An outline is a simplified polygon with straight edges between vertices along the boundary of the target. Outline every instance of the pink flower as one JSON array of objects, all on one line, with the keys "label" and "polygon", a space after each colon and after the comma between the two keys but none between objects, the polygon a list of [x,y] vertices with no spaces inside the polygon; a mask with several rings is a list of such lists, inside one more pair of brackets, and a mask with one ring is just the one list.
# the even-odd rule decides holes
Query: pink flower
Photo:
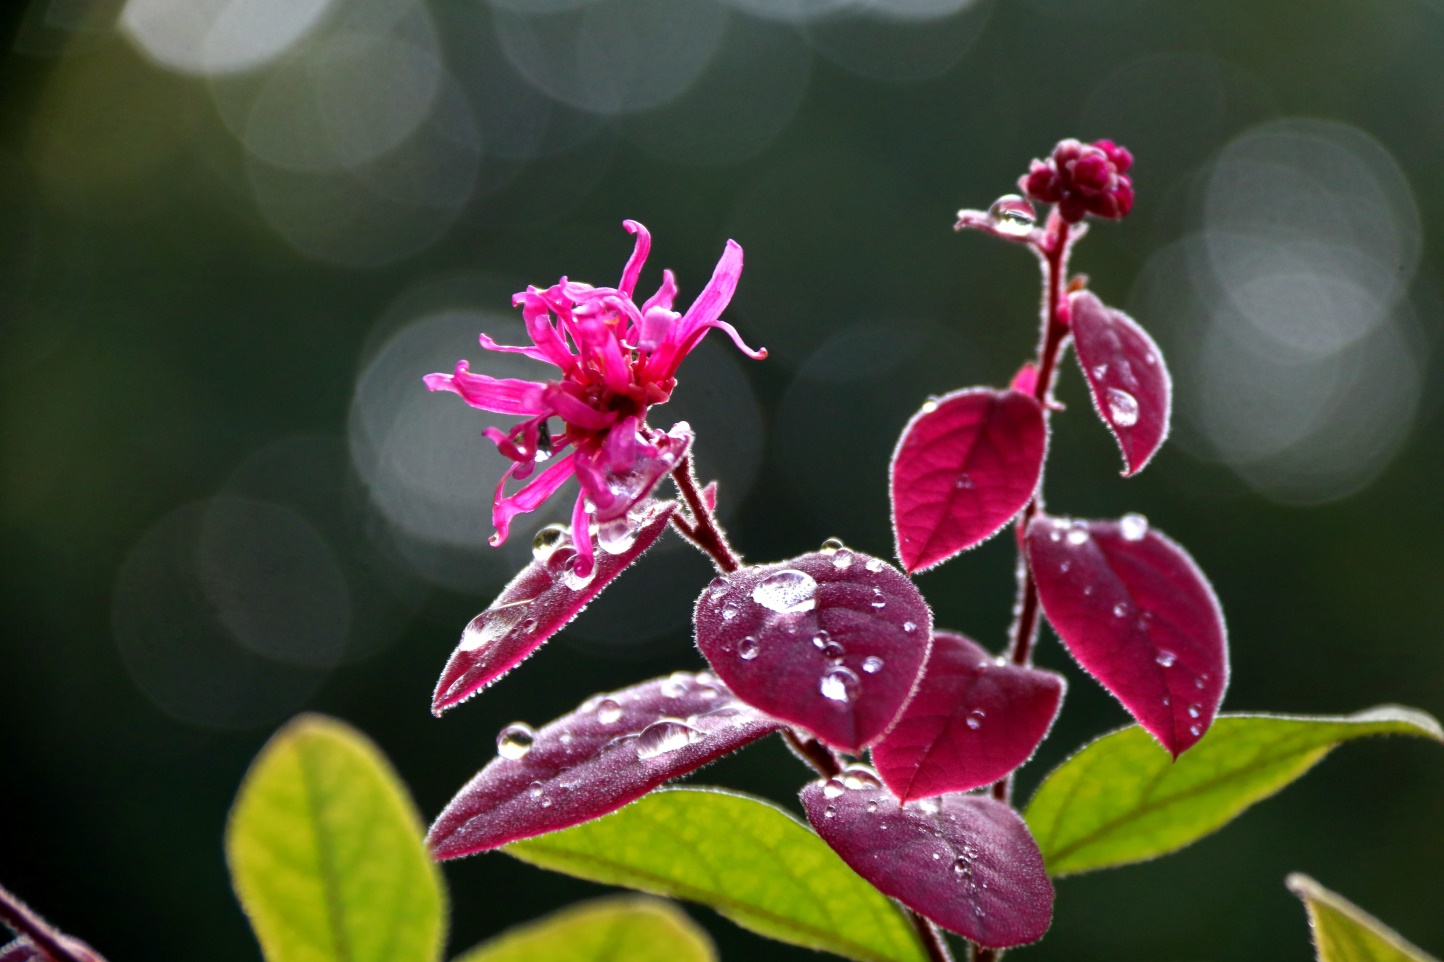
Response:
[{"label": "pink flower", "polygon": [[[639,307],[632,296],[651,244],[649,232],[639,223],[628,219],[623,226],[637,238],[617,288],[595,287],[563,278],[547,289],[532,287],[516,295],[532,346],[500,346],[483,333],[479,342],[487,350],[522,354],[558,367],[560,378],[543,383],[471,373],[467,360],[458,361],[453,374],[433,373],[424,378],[428,389],[454,391],[474,408],[526,418],[506,432],[492,426],[484,432],[513,463],[503,475],[494,494],[492,545],[504,543],[514,516],[535,510],[574,474],[582,487],[572,513],[573,539],[579,550],[572,571],[587,578],[593,567],[591,517],[602,526],[619,520],[685,457],[693,436],[684,421],[665,434],[646,425],[648,408],[670,399],[678,366],[711,328],[721,328],[750,358],[763,359],[767,351],[747,348],[734,328],[719,318],[736,289],[742,266],[742,248],[730,239],[707,285],[684,315],[671,310],[678,290],[671,270],[664,271],[660,288]],[[512,495],[505,494],[508,481],[529,479],[538,463],[553,462]],[[554,417],[563,421],[563,432],[548,433],[547,421]]]},{"label": "pink flower", "polygon": [[1019,180],[1020,189],[1032,199],[1058,205],[1060,215],[1071,223],[1076,223],[1089,213],[1106,218],[1119,219],[1128,214],[1133,204],[1134,194],[1131,180],[1126,174],[1134,161],[1129,151],[1110,140],[1099,140],[1088,146],[1074,139],[1065,139],[1056,146],[1048,160],[1033,160],[1028,174]]}]

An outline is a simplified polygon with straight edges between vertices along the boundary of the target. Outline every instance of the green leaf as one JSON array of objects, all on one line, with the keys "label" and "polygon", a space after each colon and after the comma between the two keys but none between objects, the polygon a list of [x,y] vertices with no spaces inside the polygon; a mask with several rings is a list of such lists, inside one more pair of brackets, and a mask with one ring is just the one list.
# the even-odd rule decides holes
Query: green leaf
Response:
[{"label": "green leaf", "polygon": [[1371,735],[1402,734],[1444,740],[1438,721],[1421,712],[1394,706],[1382,706],[1355,715],[1326,717],[1253,715],[1220,715],[1203,739],[1174,762],[1148,733],[1136,726],[1105,735],[1082,749],[1047,777],[1024,813],[1045,857],[1050,874],[1059,876],[1146,860],[1175,851],[1218,829],[1256,802],[1270,796],[1306,772],[1340,742]]},{"label": "green leaf", "polygon": [[569,907],[544,918],[519,925],[460,957],[456,962],[551,962],[562,958],[572,962],[715,962],[717,957],[709,936],[683,912],[671,903],[645,897],[625,896],[596,899]]},{"label": "green leaf", "polygon": [[1432,958],[1377,920],[1337,894],[1324,888],[1307,875],[1293,874],[1287,878],[1287,886],[1304,901],[1309,917],[1319,962],[1436,962]]},{"label": "green leaf", "polygon": [[707,904],[743,927],[771,938],[865,962],[923,962],[927,958],[912,926],[897,907],[856,874],[810,829],[771,803],[745,795],[705,788],[659,790],[606,817],[570,829],[510,844],[503,851],[534,865],[588,879]]},{"label": "green leaf", "polygon": [[361,733],[336,719],[303,714],[276,733],[255,760],[242,785],[227,827],[226,848],[233,884],[269,962],[431,962],[439,957],[444,936],[445,898],[441,876],[424,849],[422,824],[407,792],[380,751]]}]

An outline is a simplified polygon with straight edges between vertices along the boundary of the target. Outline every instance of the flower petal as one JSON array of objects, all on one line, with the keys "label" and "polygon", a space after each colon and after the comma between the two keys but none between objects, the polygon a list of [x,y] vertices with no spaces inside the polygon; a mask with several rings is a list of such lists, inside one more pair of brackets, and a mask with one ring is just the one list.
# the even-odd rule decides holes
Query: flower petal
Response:
[{"label": "flower petal", "polygon": [[521,346],[503,345],[496,342],[483,332],[479,337],[480,344],[485,350],[497,352],[521,354],[546,363],[555,364],[555,360],[542,349],[534,346]]},{"label": "flower petal", "polygon": [[504,474],[496,493],[493,509],[493,522],[497,531],[490,540],[493,547],[504,543],[509,534],[510,521],[517,515],[534,511],[566,481],[576,473],[572,453],[552,464],[540,475],[511,496],[504,495],[504,485],[508,479],[515,476],[516,464]]},{"label": "flower petal", "polygon": [[587,508],[585,493],[579,494],[574,505],[571,522],[572,526],[572,538],[577,548],[577,555],[571,564],[571,569],[576,575],[585,578],[593,574],[594,568],[594,554],[590,526],[590,517]]},{"label": "flower petal", "polygon": [[471,374],[467,360],[458,361],[453,374],[435,373],[424,376],[424,382],[430,391],[447,390],[458,394],[471,406],[496,413],[507,414],[536,415],[548,412],[543,403],[543,394],[547,386],[542,383],[510,378],[497,379],[486,375]]},{"label": "flower petal", "polygon": [[635,236],[634,249],[625,266],[618,288],[630,298],[634,291],[642,269],[649,254],[651,245],[650,234],[641,223],[629,219],[622,222],[627,231]]},{"label": "flower petal", "polygon": [[644,315],[655,307],[671,311],[678,291],[674,273],[669,269],[664,269],[663,274],[663,280],[657,291],[642,305],[641,310]]}]

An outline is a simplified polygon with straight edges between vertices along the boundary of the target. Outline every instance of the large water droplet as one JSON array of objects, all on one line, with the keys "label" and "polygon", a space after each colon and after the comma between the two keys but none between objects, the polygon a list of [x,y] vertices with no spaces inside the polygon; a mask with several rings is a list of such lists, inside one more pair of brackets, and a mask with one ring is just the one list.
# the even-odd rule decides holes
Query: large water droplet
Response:
[{"label": "large water droplet", "polygon": [[831,778],[823,785],[823,793],[826,798],[834,798],[839,797],[845,793],[846,789],[839,778]]},{"label": "large water droplet", "polygon": [[931,413],[937,410],[939,406],[939,402],[937,398],[933,397],[929,397],[920,408],[922,413]]},{"label": "large water droplet", "polygon": [[985,714],[982,710],[974,710],[969,713],[964,722],[968,728],[975,731],[981,728]]},{"label": "large water droplet", "polygon": [[1080,527],[1076,527],[1069,530],[1067,534],[1067,540],[1070,545],[1076,546],[1080,546],[1089,541],[1090,535],[1086,528]]},{"label": "large water droplet", "polygon": [[612,699],[608,698],[599,702],[596,707],[597,720],[603,724],[613,724],[622,718],[623,710],[619,703]]},{"label": "large water droplet", "polygon": [[579,575],[570,562],[565,568],[562,579],[567,588],[574,591],[580,591],[589,586],[596,578],[599,566],[594,559],[590,572],[586,576]]},{"label": "large water droplet", "polygon": [[532,547],[533,558],[539,563],[546,564],[556,550],[569,541],[570,530],[567,526],[560,524],[551,524],[539,529],[533,538]]},{"label": "large water droplet", "polygon": [[518,722],[509,725],[502,729],[497,737],[497,753],[506,759],[517,760],[526,756],[531,749],[536,739],[536,732],[528,724]]},{"label": "large water droplet", "polygon": [[624,516],[601,523],[598,528],[597,536],[599,548],[612,555],[622,554],[632,547],[637,538],[638,532],[628,517]]},{"label": "large water droplet", "polygon": [[1131,427],[1138,421],[1139,410],[1137,400],[1131,393],[1115,388],[1108,388],[1106,393],[1110,419],[1117,427]]},{"label": "large water droplet", "polygon": [[1036,213],[1031,203],[1020,195],[1008,194],[1000,197],[989,206],[988,215],[993,226],[999,233],[1014,237],[1023,237],[1030,233],[1036,223]]},{"label": "large water droplet", "polygon": [[853,562],[853,554],[851,550],[846,548],[840,548],[832,555],[832,562],[835,568],[842,570],[849,568]]},{"label": "large water droplet", "polygon": [[646,760],[680,749],[698,741],[703,737],[703,733],[698,729],[677,718],[662,718],[643,729],[637,738],[636,751],[639,759]]},{"label": "large water droplet", "polygon": [[876,573],[881,571],[884,566],[884,562],[880,559],[874,557],[869,559],[866,563],[865,568],[870,572]]},{"label": "large water droplet", "polygon": [[490,644],[506,636],[521,622],[528,612],[532,598],[493,607],[479,616],[480,625],[474,621],[465,628],[458,647],[463,651],[472,651]]},{"label": "large water droplet", "polygon": [[1174,652],[1166,650],[1160,650],[1155,659],[1156,663],[1165,668],[1171,667],[1175,664],[1177,656]]},{"label": "large water droplet", "polygon": [[1146,535],[1149,529],[1148,519],[1143,515],[1138,513],[1127,513],[1120,519],[1120,530],[1125,540],[1136,542],[1142,540]]},{"label": "large water droplet", "polygon": [[865,673],[872,674],[878,673],[884,667],[884,662],[881,657],[874,655],[870,655],[863,660],[862,667]]},{"label": "large water droplet", "polygon": [[829,556],[846,547],[844,543],[841,539],[835,538],[828,538],[821,545],[821,553]]},{"label": "large water droplet", "polygon": [[938,814],[941,810],[941,800],[936,797],[920,799],[917,803],[918,810],[924,813],[931,814]]},{"label": "large water droplet", "polygon": [[757,603],[773,611],[781,613],[793,613],[811,611],[816,607],[816,582],[810,575],[795,569],[783,569],[764,578],[752,592],[752,599]]},{"label": "large water droplet", "polygon": [[863,765],[850,765],[842,773],[840,777],[844,786],[849,790],[868,789],[879,789],[882,784],[880,778],[870,767]]},{"label": "large water droplet", "polygon": [[723,608],[721,612],[723,620],[729,621],[735,618],[738,612],[737,605],[728,602]]},{"label": "large water droplet", "polygon": [[738,644],[738,655],[742,660],[747,661],[755,659],[758,655],[760,651],[760,645],[754,636],[745,636]]},{"label": "large water droplet", "polygon": [[822,674],[819,689],[824,698],[843,704],[849,704],[855,696],[860,683],[858,676],[850,669],[844,666],[834,666]]}]

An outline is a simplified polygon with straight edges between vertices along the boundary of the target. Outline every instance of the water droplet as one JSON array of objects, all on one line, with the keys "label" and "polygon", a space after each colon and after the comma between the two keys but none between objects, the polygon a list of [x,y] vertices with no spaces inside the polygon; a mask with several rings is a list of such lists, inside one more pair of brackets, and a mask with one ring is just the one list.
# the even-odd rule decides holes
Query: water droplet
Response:
[{"label": "water droplet", "polygon": [[1171,705],[1171,699],[1169,695],[1164,695],[1161,700],[1162,706],[1167,707]]},{"label": "water droplet", "polygon": [[819,650],[823,650],[830,641],[830,634],[825,630],[819,630],[812,636],[812,645]]},{"label": "water droplet", "polygon": [[932,855],[933,860],[941,860],[941,853],[937,852],[933,852]]},{"label": "water droplet", "polygon": [[1083,527],[1076,527],[1069,530],[1067,534],[1067,540],[1070,545],[1079,546],[1084,544],[1089,541],[1090,536],[1088,530]]},{"label": "water droplet", "polygon": [[690,687],[694,679],[692,675],[686,672],[679,671],[671,674],[660,686],[661,693],[671,700],[682,696]]},{"label": "water droplet", "polygon": [[874,800],[869,800],[865,807],[868,814],[875,814],[878,809],[878,802]]},{"label": "water droplet", "polygon": [[1067,561],[1063,561],[1059,566],[1059,572],[1065,574],[1071,569],[1071,562]]},{"label": "water droplet", "polygon": [[544,785],[539,781],[534,781],[529,784],[528,794],[534,799],[540,799],[544,794]]},{"label": "water droplet", "polygon": [[1201,727],[1198,725],[1192,725],[1189,729],[1190,734],[1196,737],[1200,736],[1201,732]]},{"label": "water droplet", "polygon": [[955,488],[959,490],[969,490],[974,487],[974,483],[971,478],[967,473],[962,473],[955,482]]},{"label": "water droplet", "polygon": [[1150,526],[1148,520],[1144,515],[1137,513],[1124,514],[1120,521],[1120,527],[1122,535],[1126,540],[1135,542],[1144,539]]},{"label": "water droplet", "polygon": [[835,664],[839,663],[846,653],[845,647],[837,642],[828,642],[822,649],[823,655]]},{"label": "water droplet", "polygon": [[528,618],[523,622],[522,627],[523,631],[528,634],[534,632],[538,625],[538,620],[534,618]]},{"label": "water droplet", "polygon": [[823,793],[826,798],[834,798],[839,797],[846,792],[846,788],[838,778],[831,778],[823,785]]},{"label": "water droplet", "polygon": [[1059,529],[1055,528],[1049,531],[1049,539],[1053,542],[1059,542],[1062,538],[1062,533]]},{"label": "water droplet", "polygon": [[730,589],[731,585],[723,578],[718,579],[717,583],[714,583],[709,592],[709,596],[713,599],[719,599],[726,595]]},{"label": "water droplet", "polygon": [[571,745],[574,740],[574,736],[572,732],[568,731],[565,731],[559,734],[559,742],[565,746]]},{"label": "water droplet", "polygon": [[827,805],[824,811],[824,818],[831,818],[835,816],[836,812],[835,807],[831,805]]},{"label": "water droplet", "polygon": [[811,611],[816,607],[816,582],[810,575],[795,569],[783,569],[765,577],[752,592],[753,601],[773,611],[781,613],[793,613]]},{"label": "water droplet", "polygon": [[929,397],[920,408],[921,413],[931,413],[937,410],[939,406],[939,402],[937,398],[933,397]]},{"label": "water droplet", "polygon": [[1008,194],[1000,197],[989,206],[988,215],[994,229],[1003,234],[1013,237],[1026,237],[1036,225],[1036,213],[1031,203],[1020,195]]},{"label": "water droplet", "polygon": [[1201,713],[1201,707],[1196,704],[1188,706],[1187,712],[1190,718],[1196,719],[1200,717]]},{"label": "water droplet", "polygon": [[541,808],[547,808],[551,807],[552,803],[552,799],[545,797],[541,800]]},{"label": "water droplet", "polygon": [[880,559],[873,557],[868,560],[865,566],[867,571],[874,573],[880,572],[884,566],[884,562]]},{"label": "water droplet", "polygon": [[871,606],[876,609],[881,609],[885,607],[887,603],[885,599],[878,597],[871,602]]},{"label": "water droplet", "polygon": [[623,710],[619,703],[612,699],[606,698],[599,702],[596,707],[596,713],[598,721],[603,724],[613,724],[622,718]]},{"label": "water droplet", "polygon": [[820,693],[827,699],[843,704],[849,704],[855,696],[860,683],[858,676],[850,669],[843,666],[835,666],[830,668],[822,675],[819,687]]},{"label": "water droplet", "polygon": [[760,646],[754,636],[745,636],[738,644],[738,655],[742,660],[747,661],[755,659],[758,655],[760,651]]},{"label": "water droplet", "polygon": [[1196,678],[1194,683],[1197,690],[1204,690],[1208,678],[1208,674],[1203,674]]},{"label": "water droplet", "polygon": [[1106,363],[1097,365],[1091,368],[1092,376],[1096,379],[1103,379],[1106,375],[1108,370],[1108,366]]},{"label": "water droplet", "polygon": [[1172,667],[1176,661],[1176,653],[1166,650],[1160,650],[1155,659],[1156,663],[1165,668]]},{"label": "water droplet", "polygon": [[1091,596],[1094,592],[1095,589],[1093,585],[1085,585],[1083,589],[1083,594],[1086,596]]},{"label": "water droplet", "polygon": [[622,554],[632,547],[636,540],[638,532],[628,517],[624,516],[600,523],[597,534],[598,544],[603,551],[613,555]]},{"label": "water droplet", "polygon": [[696,728],[677,718],[663,718],[646,726],[638,735],[636,748],[637,757],[641,760],[651,759],[687,746],[701,740],[703,733]]},{"label": "water droplet", "polygon": [[919,811],[929,814],[936,814],[941,811],[941,801],[937,798],[924,798],[917,801],[917,807]]},{"label": "water droplet", "polygon": [[863,660],[862,667],[864,672],[870,674],[876,674],[883,668],[884,662],[881,657],[874,655],[870,655]]},{"label": "water droplet", "polygon": [[841,779],[844,786],[849,790],[868,789],[879,789],[882,784],[877,774],[870,767],[863,765],[850,765],[841,773]]},{"label": "water droplet", "polygon": [[518,722],[509,725],[502,729],[497,738],[497,752],[504,758],[515,760],[525,757],[531,749],[536,739],[536,732],[528,725]]},{"label": "water droplet", "polygon": [[846,547],[844,543],[841,539],[835,538],[829,538],[821,544],[821,553],[829,556]]},{"label": "water droplet", "polygon": [[591,571],[585,576],[578,574],[569,563],[563,573],[563,582],[570,590],[579,591],[590,585],[596,577],[599,567],[594,560]]},{"label": "water droplet", "polygon": [[735,618],[738,612],[737,606],[728,602],[723,608],[721,612],[722,619],[729,621]]},{"label": "water droplet", "polygon": [[959,875],[966,875],[971,873],[971,860],[960,854],[955,860],[953,866],[954,872]]},{"label": "water droplet", "polygon": [[850,549],[842,548],[836,551],[833,555],[832,560],[834,567],[840,570],[844,570],[850,567],[853,561],[853,554]]},{"label": "water droplet", "polygon": [[1110,419],[1117,427],[1131,427],[1137,422],[1139,414],[1138,401],[1131,393],[1115,388],[1108,388],[1106,393]]},{"label": "water droplet", "polygon": [[1126,616],[1129,609],[1127,603],[1123,602],[1118,602],[1113,606],[1112,611],[1115,617],[1121,618]]},{"label": "water droplet", "polygon": [[982,710],[974,710],[969,713],[964,722],[968,728],[975,731],[981,727],[985,714]]},{"label": "water droplet", "polygon": [[538,563],[546,564],[556,550],[569,541],[570,533],[568,526],[560,524],[550,524],[538,530],[533,539],[532,546],[533,557]]},{"label": "water droplet", "polygon": [[904,631],[908,633],[912,633],[916,631],[917,627],[916,623],[912,621],[905,621],[902,626]]},{"label": "water droplet", "polygon": [[493,643],[509,634],[522,620],[528,612],[530,604],[534,599],[525,599],[488,609],[466,626],[459,644],[460,651],[472,651]]}]

